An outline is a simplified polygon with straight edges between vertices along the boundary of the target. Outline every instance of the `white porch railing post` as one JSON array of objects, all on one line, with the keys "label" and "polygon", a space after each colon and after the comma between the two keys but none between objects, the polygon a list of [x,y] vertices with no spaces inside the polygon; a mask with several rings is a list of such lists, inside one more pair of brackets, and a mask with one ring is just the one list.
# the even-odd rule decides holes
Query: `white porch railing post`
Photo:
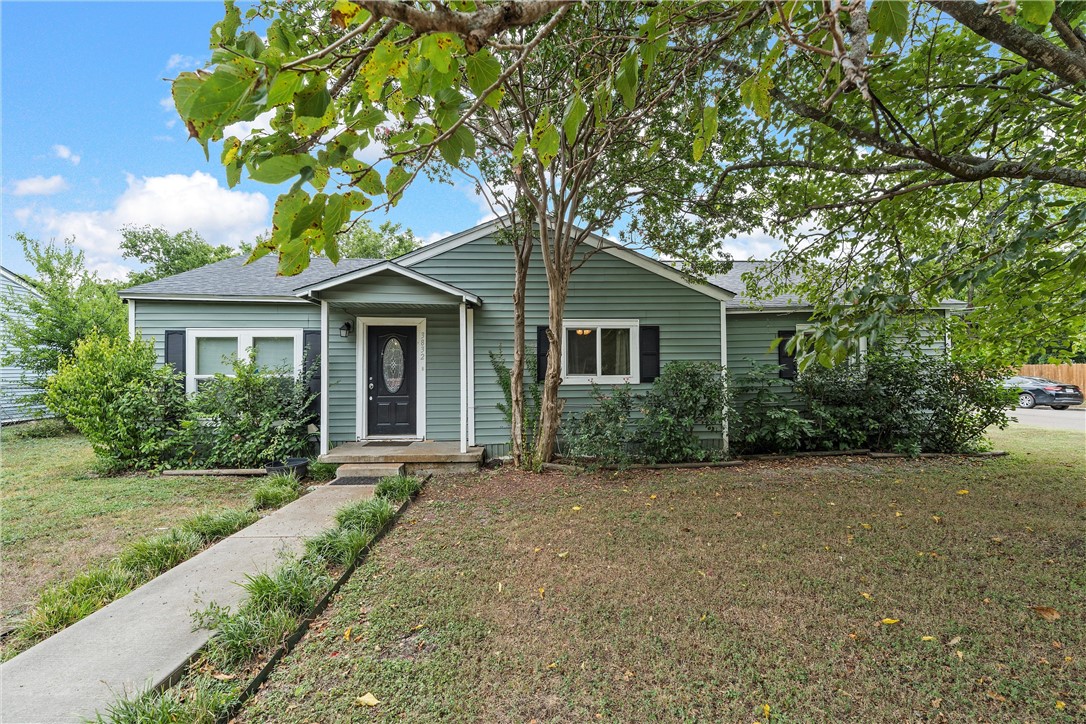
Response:
[{"label": "white porch railing post", "polygon": [[468,397],[467,382],[468,378],[467,329],[467,303],[463,300],[459,306],[460,336],[460,414],[461,418],[460,435],[460,453],[466,453],[468,448]]}]

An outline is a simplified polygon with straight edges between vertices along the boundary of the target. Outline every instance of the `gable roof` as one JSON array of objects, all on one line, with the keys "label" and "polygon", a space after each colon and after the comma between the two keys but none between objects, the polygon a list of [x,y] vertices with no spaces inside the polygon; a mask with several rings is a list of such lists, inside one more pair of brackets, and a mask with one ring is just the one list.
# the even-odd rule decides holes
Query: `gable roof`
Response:
[{"label": "gable roof", "polygon": [[391,272],[457,297],[463,301],[479,307],[482,303],[482,299],[476,295],[453,285],[448,284],[425,274],[399,265],[391,261],[383,261],[352,271],[340,273],[333,277],[295,289],[295,295],[301,297],[308,297],[314,292],[328,289],[382,272]]},{"label": "gable roof", "polygon": [[[731,270],[725,274],[715,275],[709,279],[713,284],[731,289],[738,290],[735,298],[727,303],[728,309],[759,311],[808,311],[812,309],[811,305],[799,295],[787,292],[764,298],[749,297],[746,292],[746,280],[742,278],[744,274],[756,272],[761,268],[774,263],[766,260],[753,260],[749,261],[734,261]],[[965,302],[953,299],[945,299],[932,309],[961,309],[968,306]],[[798,282],[800,278],[793,274],[789,279],[790,283]]]},{"label": "gable roof", "polygon": [[10,282],[24,289],[34,295],[40,298],[41,294],[37,291],[31,282],[24,277],[11,271],[0,265],[0,276],[6,279]]},{"label": "gable roof", "polygon": [[[692,280],[686,275],[672,266],[596,234],[589,234],[586,242],[595,245],[600,251],[633,264],[688,288],[721,301],[726,302],[736,296],[735,292],[714,283],[702,283]],[[506,226],[508,216],[502,216],[414,250],[394,259],[397,264],[408,267],[439,255],[463,245],[490,235]]]},{"label": "gable roof", "polygon": [[172,299],[277,302],[308,302],[297,296],[297,290],[352,272],[382,263],[380,259],[341,259],[337,266],[325,257],[313,257],[305,270],[294,276],[276,276],[278,261],[274,255],[268,255],[247,264],[245,256],[238,256],[148,283],[131,287],[120,292],[121,298],[136,299]]}]

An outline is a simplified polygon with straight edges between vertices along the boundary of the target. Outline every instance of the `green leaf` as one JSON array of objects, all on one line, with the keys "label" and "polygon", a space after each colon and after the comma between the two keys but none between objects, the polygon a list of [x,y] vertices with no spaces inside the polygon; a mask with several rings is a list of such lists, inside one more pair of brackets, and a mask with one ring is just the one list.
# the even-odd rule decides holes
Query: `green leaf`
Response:
[{"label": "green leaf", "polygon": [[321,228],[321,223],[327,198],[324,194],[317,194],[309,203],[299,210],[292,223],[290,234],[292,238],[301,237],[307,231]]},{"label": "green leaf", "polygon": [[359,72],[365,83],[367,95],[372,102],[380,99],[384,85],[391,77],[399,77],[407,72],[408,66],[403,50],[398,47],[391,41],[387,39],[379,43]]},{"label": "green leaf", "polygon": [[323,76],[318,76],[316,80],[308,87],[296,92],[294,106],[294,130],[300,136],[308,136],[324,128],[330,127],[334,118],[335,109],[331,102],[331,97],[325,85]]},{"label": "green leaf", "polygon": [[275,107],[288,104],[294,99],[296,93],[302,89],[303,76],[293,71],[284,71],[275,75],[271,82],[268,98],[268,107]]},{"label": "green leaf", "polygon": [[1017,6],[1019,16],[1024,20],[1038,26],[1044,26],[1048,24],[1055,10],[1055,0],[1018,0]]},{"label": "green leaf", "polygon": [[747,107],[752,108],[759,117],[768,120],[770,116],[770,96],[769,91],[773,86],[773,82],[766,73],[757,73],[744,80],[740,87],[740,96],[742,101]]},{"label": "green leaf", "polygon": [[373,196],[379,195],[385,191],[381,179],[380,175],[371,165],[353,179],[353,183],[364,193]]},{"label": "green leaf", "polygon": [[372,199],[361,193],[354,191],[344,193],[342,197],[345,203],[351,211],[365,211],[373,204]]},{"label": "green leaf", "polygon": [[522,160],[525,148],[527,144],[527,134],[522,131],[517,137],[513,150],[513,156],[514,164],[519,165]]},{"label": "green leaf", "polygon": [[537,120],[533,132],[531,145],[543,166],[548,166],[557,154],[560,143],[560,136],[558,131],[550,121],[549,113],[545,111]]},{"label": "green leaf", "polygon": [[423,37],[419,42],[419,54],[428,60],[438,72],[444,74],[449,73],[452,65],[453,53],[456,46],[453,36],[447,33],[440,34],[430,34]]},{"label": "green leaf", "polygon": [[316,166],[317,161],[307,154],[289,154],[280,156],[274,156],[261,161],[258,165],[250,164],[250,178],[263,183],[276,184],[281,183],[299,174],[303,168]]},{"label": "green leaf", "polygon": [[702,133],[707,147],[711,144],[716,135],[718,127],[718,110],[716,106],[706,106],[703,111],[702,128]]},{"label": "green leaf", "polygon": [[588,107],[579,93],[575,93],[567,106],[563,120],[563,129],[568,143],[572,143],[576,137],[579,128],[588,111]]},{"label": "green leaf", "polygon": [[300,190],[281,195],[277,198],[273,215],[272,231],[269,242],[273,248],[277,248],[290,239],[290,233],[297,215],[309,202],[308,194]]},{"label": "green leaf", "polygon": [[279,247],[279,262],[276,275],[283,276],[293,276],[304,270],[309,263],[310,257],[310,246],[305,239],[298,238],[287,241]]},{"label": "green leaf", "polygon": [[474,94],[479,95],[497,81],[501,72],[501,67],[498,61],[493,57],[488,49],[484,48],[473,55],[468,55],[465,62],[468,84]]},{"label": "green leaf", "polygon": [[873,0],[869,13],[869,20],[870,28],[877,36],[881,35],[889,37],[900,46],[903,42],[909,25],[909,9],[908,2],[901,0]]},{"label": "green leaf", "polygon": [[338,263],[339,258],[337,238],[337,234],[350,215],[350,208],[342,195],[332,195],[328,197],[323,220],[324,248],[325,253],[334,263]]},{"label": "green leaf", "polygon": [[693,159],[695,162],[699,162],[703,156],[706,145],[704,137],[699,136],[694,139],[692,150]]},{"label": "green leaf", "polygon": [[633,108],[636,102],[636,97],[640,64],[639,55],[631,52],[626,54],[621,62],[618,72],[615,77],[615,86],[622,98],[625,106],[629,109]]},{"label": "green leaf", "polygon": [[225,10],[224,19],[213,25],[211,33],[210,47],[214,48],[220,45],[232,43],[241,24],[241,18],[240,11],[232,0],[227,0],[224,2]]},{"label": "green leaf", "polygon": [[394,205],[399,199],[403,190],[410,178],[410,174],[399,165],[392,167],[387,176],[385,181],[385,185],[389,199]]}]

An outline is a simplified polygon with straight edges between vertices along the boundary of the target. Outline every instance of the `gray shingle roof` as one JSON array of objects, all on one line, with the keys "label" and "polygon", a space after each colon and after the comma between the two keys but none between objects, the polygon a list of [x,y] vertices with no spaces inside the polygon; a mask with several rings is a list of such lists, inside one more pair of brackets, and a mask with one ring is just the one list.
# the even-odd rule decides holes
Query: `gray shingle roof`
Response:
[{"label": "gray shingle roof", "polygon": [[325,257],[313,257],[305,270],[294,277],[276,276],[277,256],[270,254],[247,265],[245,256],[238,256],[165,278],[123,290],[120,296],[145,295],[169,297],[212,296],[227,299],[234,297],[275,297],[294,298],[297,289],[376,264],[384,260],[372,259],[341,259],[337,266]]},{"label": "gray shingle roof", "polygon": [[727,308],[763,308],[770,309],[803,308],[807,306],[803,299],[794,294],[783,294],[767,298],[751,298],[746,294],[747,287],[746,280],[742,277],[746,273],[755,271],[769,262],[763,261],[734,261],[732,268],[728,273],[710,277],[709,282],[736,294],[735,298],[726,302]]}]

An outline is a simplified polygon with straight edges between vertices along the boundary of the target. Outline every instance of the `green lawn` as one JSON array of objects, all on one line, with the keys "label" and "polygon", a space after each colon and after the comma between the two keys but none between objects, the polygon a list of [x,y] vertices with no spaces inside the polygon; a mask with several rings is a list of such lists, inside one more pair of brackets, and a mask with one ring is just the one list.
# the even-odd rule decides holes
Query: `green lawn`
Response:
[{"label": "green lawn", "polygon": [[3,463],[0,467],[0,523],[3,571],[0,600],[5,623],[19,616],[34,601],[36,592],[49,583],[65,580],[95,564],[113,557],[126,543],[151,535],[199,511],[249,507],[253,481],[237,478],[191,478],[155,476],[144,474],[100,478],[93,473],[94,456],[87,441],[76,433],[48,438],[26,437],[25,426],[4,428],[0,436]]},{"label": "green lawn", "polygon": [[[838,458],[755,464],[711,471],[644,472],[570,478],[560,474],[533,476],[501,471],[435,480],[339,595],[337,600],[242,713],[242,722],[327,722],[360,720],[593,721],[1069,721],[1086,717],[1086,470],[1081,434],[1021,429],[995,435],[996,445],[1014,452],[1008,459],[896,461]],[[1051,606],[1061,617],[1046,621],[1031,606]],[[355,702],[368,692],[382,702],[373,708]]]}]

